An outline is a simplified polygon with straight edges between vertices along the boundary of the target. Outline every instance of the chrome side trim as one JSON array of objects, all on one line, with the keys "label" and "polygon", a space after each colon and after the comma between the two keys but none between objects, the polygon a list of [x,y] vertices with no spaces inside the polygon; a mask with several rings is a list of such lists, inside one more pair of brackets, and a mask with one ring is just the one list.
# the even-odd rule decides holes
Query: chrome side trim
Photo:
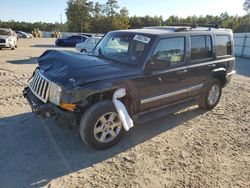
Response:
[{"label": "chrome side trim", "polygon": [[233,71],[232,71],[228,73],[227,72],[227,76],[229,76],[237,73],[236,72],[234,69]]},{"label": "chrome side trim", "polygon": [[208,66],[206,65],[221,63],[229,61],[235,61],[235,57],[230,58],[217,60],[206,62],[194,64],[190,64],[186,66],[179,67],[167,70],[157,71],[153,72],[152,75],[164,73],[172,72],[186,69],[198,67],[203,66]]},{"label": "chrome side trim", "polygon": [[153,111],[161,110],[165,108],[171,107],[176,105],[179,104],[190,101],[196,99],[193,97],[191,97],[189,98],[172,103],[168,104],[167,104],[163,106],[153,108],[139,113],[140,114],[134,115],[137,116],[144,115],[150,112],[155,112]]},{"label": "chrome side trim", "polygon": [[181,94],[196,90],[198,90],[202,88],[204,84],[201,84],[194,86],[184,89],[173,92],[160,95],[154,97],[150,97],[145,99],[143,99],[140,101],[142,105],[143,104],[144,104],[152,102],[166,98]]}]

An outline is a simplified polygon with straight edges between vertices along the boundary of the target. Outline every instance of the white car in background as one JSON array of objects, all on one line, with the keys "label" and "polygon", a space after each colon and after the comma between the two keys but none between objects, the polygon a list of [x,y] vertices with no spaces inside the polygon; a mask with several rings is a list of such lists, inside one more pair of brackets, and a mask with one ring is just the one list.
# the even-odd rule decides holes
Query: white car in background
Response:
[{"label": "white car in background", "polygon": [[24,38],[31,39],[33,37],[32,34],[21,31],[16,31],[17,34],[19,38]]},{"label": "white car in background", "polygon": [[17,46],[17,38],[13,30],[10,29],[0,28],[0,49],[5,48],[11,48],[11,50],[14,50]]},{"label": "white car in background", "polygon": [[90,37],[82,43],[80,43],[76,44],[76,50],[80,52],[87,53],[92,52],[95,47],[101,39],[103,37]]}]

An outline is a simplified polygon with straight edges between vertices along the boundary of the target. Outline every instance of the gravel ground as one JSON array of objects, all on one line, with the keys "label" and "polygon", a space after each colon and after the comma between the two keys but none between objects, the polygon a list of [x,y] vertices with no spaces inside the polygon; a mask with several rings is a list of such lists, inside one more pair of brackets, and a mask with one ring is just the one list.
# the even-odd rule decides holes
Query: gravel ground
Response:
[{"label": "gravel ground", "polygon": [[[30,40],[20,40],[18,49],[14,51],[4,49],[0,51],[0,186],[5,188],[12,187],[79,187],[206,187],[250,187],[250,60],[238,59],[236,68],[238,73],[224,90],[219,104],[213,111],[204,111],[195,106],[180,111],[142,125],[138,125],[126,134],[125,138],[116,146],[108,150],[102,151],[95,151],[84,145],[75,131],[62,130],[56,126],[52,120],[43,121],[35,119],[26,101],[22,96],[22,91],[29,77],[36,66],[36,59],[45,49],[54,49],[54,39],[34,39]],[[59,48],[65,50],[75,50],[73,49]]]}]

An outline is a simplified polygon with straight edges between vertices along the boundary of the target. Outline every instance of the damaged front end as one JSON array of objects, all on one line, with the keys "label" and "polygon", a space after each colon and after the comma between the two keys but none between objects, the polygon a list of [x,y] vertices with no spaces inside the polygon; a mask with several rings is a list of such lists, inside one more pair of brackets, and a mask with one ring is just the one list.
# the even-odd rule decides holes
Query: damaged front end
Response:
[{"label": "damaged front end", "polygon": [[42,119],[54,117],[58,125],[63,128],[71,128],[75,125],[76,125],[78,121],[74,111],[75,106],[74,105],[68,106],[70,105],[60,103],[61,91],[62,91],[61,87],[44,77],[39,71],[39,69],[35,69],[34,75],[31,81],[28,86],[24,89],[23,94],[24,96],[27,100],[30,105],[35,117]]}]

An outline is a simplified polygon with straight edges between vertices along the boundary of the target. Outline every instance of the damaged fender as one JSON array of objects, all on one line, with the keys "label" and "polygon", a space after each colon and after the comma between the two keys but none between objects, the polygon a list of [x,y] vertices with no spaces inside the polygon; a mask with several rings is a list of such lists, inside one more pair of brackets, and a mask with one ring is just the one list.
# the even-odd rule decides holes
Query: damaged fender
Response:
[{"label": "damaged fender", "polygon": [[121,88],[119,89],[114,92],[112,101],[118,113],[123,125],[124,129],[127,131],[134,126],[133,121],[128,113],[128,112],[124,104],[119,100],[117,99],[124,97],[126,94],[126,90],[125,88]]}]

